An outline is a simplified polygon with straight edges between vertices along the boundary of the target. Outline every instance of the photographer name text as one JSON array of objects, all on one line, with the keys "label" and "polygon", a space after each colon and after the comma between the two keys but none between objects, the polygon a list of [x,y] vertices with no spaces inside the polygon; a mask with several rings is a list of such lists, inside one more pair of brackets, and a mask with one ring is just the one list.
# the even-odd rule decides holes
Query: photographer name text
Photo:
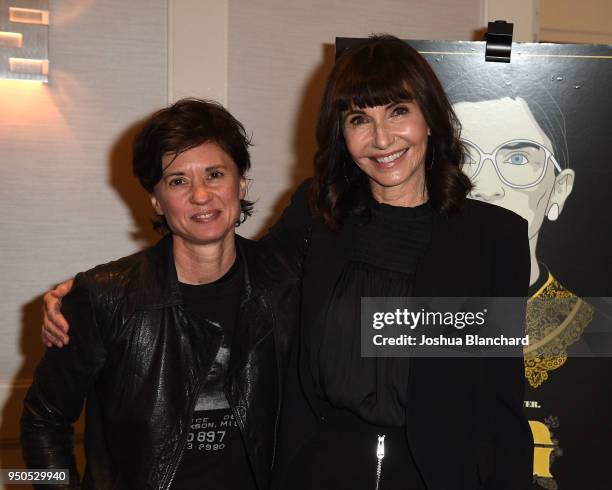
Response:
[{"label": "photographer name text", "polygon": [[509,337],[502,335],[495,337],[488,337],[475,334],[468,334],[462,337],[451,337],[442,335],[434,336],[421,335],[420,336],[404,334],[397,336],[388,337],[378,334],[372,337],[373,344],[376,346],[493,346],[497,347],[502,346],[529,346],[529,334],[522,337]]}]

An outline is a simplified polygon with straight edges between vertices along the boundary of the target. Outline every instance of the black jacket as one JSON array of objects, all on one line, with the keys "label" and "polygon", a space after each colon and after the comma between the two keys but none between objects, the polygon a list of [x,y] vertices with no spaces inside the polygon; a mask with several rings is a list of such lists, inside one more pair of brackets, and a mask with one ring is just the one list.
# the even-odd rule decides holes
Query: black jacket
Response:
[{"label": "black jacket", "polygon": [[[153,248],[79,274],[69,295],[64,299],[62,310],[71,326],[71,342],[62,349],[49,348],[36,371],[33,383],[25,398],[22,420],[22,445],[26,464],[31,468],[68,468],[76,475],[72,446],[72,425],[77,419],[87,398],[86,443],[87,466],[83,481],[83,488],[165,489],[170,486],[184,447],[200,383],[204,380],[215,357],[220,341],[188,316],[182,303],[173,258],[171,237],[165,237]],[[231,352],[226,395],[246,445],[248,456],[260,490],[268,487],[275,446],[282,390],[288,357],[288,345],[298,306],[296,282],[260,244],[237,237],[237,250],[246,264],[244,284]]]},{"label": "black jacket", "polygon": [[[523,490],[531,487],[533,441],[530,430],[523,412],[524,374],[523,358],[498,359],[438,358],[410,358],[410,389],[406,431],[408,441],[419,471],[428,490],[473,490],[483,488],[494,490]],[[430,246],[417,269],[414,297],[527,297],[530,268],[527,222],[515,214],[499,207],[468,199],[460,212],[450,215],[435,215]],[[337,231],[331,231],[318,219],[313,218],[307,207],[308,180],[295,194],[291,204],[265,239],[266,244],[276,249],[291,268],[303,271],[300,339],[304,340],[308,329],[317,328],[327,307],[329,296],[347,261],[356,238],[359,220],[350,220]],[[308,365],[296,349],[289,375],[282,417],[276,485],[284,490],[292,488],[292,465],[301,445],[310,439],[325,422],[324,409],[315,392],[314,383]]]}]

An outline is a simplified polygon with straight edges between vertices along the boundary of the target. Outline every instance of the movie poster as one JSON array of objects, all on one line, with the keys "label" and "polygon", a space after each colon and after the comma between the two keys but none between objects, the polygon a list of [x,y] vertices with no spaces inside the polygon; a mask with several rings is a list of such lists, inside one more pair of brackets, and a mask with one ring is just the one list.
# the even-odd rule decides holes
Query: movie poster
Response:
[{"label": "movie poster", "polygon": [[[604,333],[612,317],[612,307],[606,297],[612,297],[612,150],[612,46],[587,45],[513,44],[510,63],[485,62],[485,42],[407,41],[427,58],[442,82],[462,126],[462,138],[469,153],[463,169],[475,185],[469,197],[507,208],[527,219],[532,263],[527,321],[531,344],[525,351],[526,393],[524,407],[535,439],[533,489],[588,490],[612,489],[612,360]],[[552,308],[541,298],[555,298]]]}]

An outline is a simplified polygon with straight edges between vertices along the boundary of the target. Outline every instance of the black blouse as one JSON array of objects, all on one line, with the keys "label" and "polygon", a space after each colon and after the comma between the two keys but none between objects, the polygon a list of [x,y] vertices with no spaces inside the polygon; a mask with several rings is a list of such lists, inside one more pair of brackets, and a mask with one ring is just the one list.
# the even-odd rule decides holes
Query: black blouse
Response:
[{"label": "black blouse", "polygon": [[428,246],[431,234],[433,211],[428,203],[412,208],[396,207],[371,201],[370,220],[360,227],[358,236],[347,263],[339,277],[329,301],[325,317],[323,336],[311,339],[310,352],[312,370],[318,394],[336,408],[348,409],[371,424],[399,427],[405,425],[408,387],[408,358],[371,358],[361,357],[360,319],[361,297],[403,297],[412,295],[415,274],[418,263]]}]

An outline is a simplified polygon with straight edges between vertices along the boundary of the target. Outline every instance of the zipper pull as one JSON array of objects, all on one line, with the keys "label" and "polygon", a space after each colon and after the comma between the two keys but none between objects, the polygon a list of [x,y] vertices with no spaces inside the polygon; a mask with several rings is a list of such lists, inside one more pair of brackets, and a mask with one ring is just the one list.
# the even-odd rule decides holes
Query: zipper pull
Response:
[{"label": "zipper pull", "polygon": [[385,435],[378,435],[378,440],[376,456],[377,456],[377,459],[381,460],[384,458],[385,454],[385,448],[384,443]]},{"label": "zipper pull", "polygon": [[384,443],[385,435],[378,435],[378,439],[376,455],[377,459],[376,477],[375,486],[375,490],[379,490],[379,488],[382,472],[382,461],[385,455],[385,450]]}]

